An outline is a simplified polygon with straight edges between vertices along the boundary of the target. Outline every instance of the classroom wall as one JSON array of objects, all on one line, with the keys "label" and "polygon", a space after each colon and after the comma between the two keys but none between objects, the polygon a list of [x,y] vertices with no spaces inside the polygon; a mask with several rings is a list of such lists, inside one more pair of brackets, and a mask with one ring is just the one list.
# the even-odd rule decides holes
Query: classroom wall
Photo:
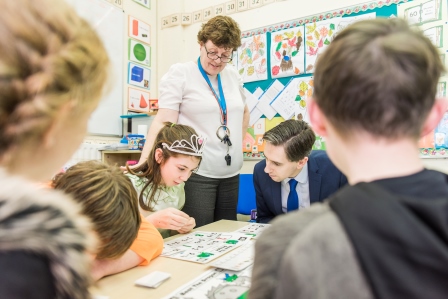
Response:
[{"label": "classroom wall", "polygon": [[[317,14],[323,12],[351,6],[367,2],[358,0],[336,0],[332,1],[322,0],[304,1],[306,0],[289,0],[277,2],[258,8],[236,13],[231,15],[239,24],[242,31],[246,31],[264,26],[298,18]],[[199,54],[199,48],[196,37],[202,23],[195,23],[190,25],[170,27],[158,30],[157,44],[158,48],[158,60],[157,75],[158,81],[173,63],[184,62],[196,59]],[[195,0],[166,0],[158,2],[158,10],[159,24],[161,18],[177,13],[197,11],[211,6],[228,2],[224,0],[209,0],[205,1]],[[422,159],[426,167],[448,173],[448,159]],[[259,161],[245,161],[241,173],[252,173],[254,165]]]}]

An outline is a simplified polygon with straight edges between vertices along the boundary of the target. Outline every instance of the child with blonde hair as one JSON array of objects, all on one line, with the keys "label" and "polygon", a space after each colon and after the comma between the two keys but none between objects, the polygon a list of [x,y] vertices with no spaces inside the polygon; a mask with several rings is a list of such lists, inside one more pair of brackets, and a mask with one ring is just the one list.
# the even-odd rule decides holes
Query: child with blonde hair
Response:
[{"label": "child with blonde hair", "polygon": [[90,223],[81,213],[79,205],[61,192],[39,188],[36,183],[48,181],[74,153],[85,136],[89,117],[99,103],[107,77],[109,62],[107,53],[98,36],[86,21],[80,18],[64,0],[15,0],[11,1],[0,1],[0,124],[0,287],[2,298],[26,299],[43,298],[69,298],[82,299],[90,297],[88,290],[91,282],[89,252],[93,252],[95,243]]}]

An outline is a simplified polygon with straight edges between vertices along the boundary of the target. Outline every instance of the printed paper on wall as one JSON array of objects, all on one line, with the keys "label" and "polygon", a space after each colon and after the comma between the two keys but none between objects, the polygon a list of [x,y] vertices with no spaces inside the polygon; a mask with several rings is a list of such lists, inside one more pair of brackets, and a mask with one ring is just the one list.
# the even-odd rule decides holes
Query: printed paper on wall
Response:
[{"label": "printed paper on wall", "polygon": [[145,89],[150,89],[150,69],[144,67],[131,62],[129,62],[128,65],[128,84],[134,85]]},{"label": "printed paper on wall", "polygon": [[238,59],[237,63],[237,67],[238,71],[241,76],[244,83],[265,80],[268,78],[267,73],[267,54],[266,33],[261,35],[256,35],[251,37],[243,38],[241,47],[238,48],[237,53]]},{"label": "printed paper on wall", "polygon": [[151,49],[150,46],[133,39],[129,39],[128,46],[128,59],[134,62],[136,62],[145,65],[150,66],[151,56],[151,52],[150,54]]},{"label": "printed paper on wall", "polygon": [[139,90],[134,88],[128,88],[128,106],[127,110],[132,111],[139,112],[148,113],[150,109],[150,93],[146,91]]},{"label": "printed paper on wall", "polygon": [[304,35],[304,26],[299,26],[294,28],[284,30],[271,33],[271,48],[270,57],[271,77],[274,78],[285,77],[298,75],[304,73],[304,47],[303,43]]},{"label": "printed paper on wall", "polygon": [[128,35],[133,38],[145,43],[150,44],[150,25],[135,18],[131,16],[129,16],[128,29]]},{"label": "printed paper on wall", "polygon": [[326,48],[330,44],[334,37],[341,18],[333,18],[335,19],[326,20],[315,22],[305,26],[305,44],[306,52],[305,56],[306,64],[306,73],[313,73],[314,71],[316,62],[319,56]]}]

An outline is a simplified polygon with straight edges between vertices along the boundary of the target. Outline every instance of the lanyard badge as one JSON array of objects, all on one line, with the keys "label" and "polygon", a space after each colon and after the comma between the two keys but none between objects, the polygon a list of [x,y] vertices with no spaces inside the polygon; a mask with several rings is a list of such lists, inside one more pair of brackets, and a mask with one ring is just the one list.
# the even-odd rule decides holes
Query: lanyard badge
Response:
[{"label": "lanyard badge", "polygon": [[[225,158],[226,163],[229,167],[231,163],[231,157],[229,154],[229,148],[232,144],[230,140],[230,131],[227,125],[227,112],[226,103],[222,86],[220,74],[217,74],[218,85],[219,97],[212,85],[209,78],[203,68],[200,61],[200,56],[197,61],[198,67],[202,75],[209,86],[214,95],[216,99],[220,109],[221,119],[221,126],[218,127],[216,133],[219,140],[227,145],[227,154]],[[221,131],[223,132],[221,135]]]}]

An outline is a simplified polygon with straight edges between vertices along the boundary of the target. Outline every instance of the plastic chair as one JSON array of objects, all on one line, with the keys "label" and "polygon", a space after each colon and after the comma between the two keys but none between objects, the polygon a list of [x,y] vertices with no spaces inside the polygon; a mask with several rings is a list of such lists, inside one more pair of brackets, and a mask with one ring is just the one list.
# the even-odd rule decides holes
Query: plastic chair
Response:
[{"label": "plastic chair", "polygon": [[245,215],[251,215],[251,210],[256,209],[256,203],[255,190],[253,184],[253,174],[240,174],[239,191],[238,198],[237,213]]}]

